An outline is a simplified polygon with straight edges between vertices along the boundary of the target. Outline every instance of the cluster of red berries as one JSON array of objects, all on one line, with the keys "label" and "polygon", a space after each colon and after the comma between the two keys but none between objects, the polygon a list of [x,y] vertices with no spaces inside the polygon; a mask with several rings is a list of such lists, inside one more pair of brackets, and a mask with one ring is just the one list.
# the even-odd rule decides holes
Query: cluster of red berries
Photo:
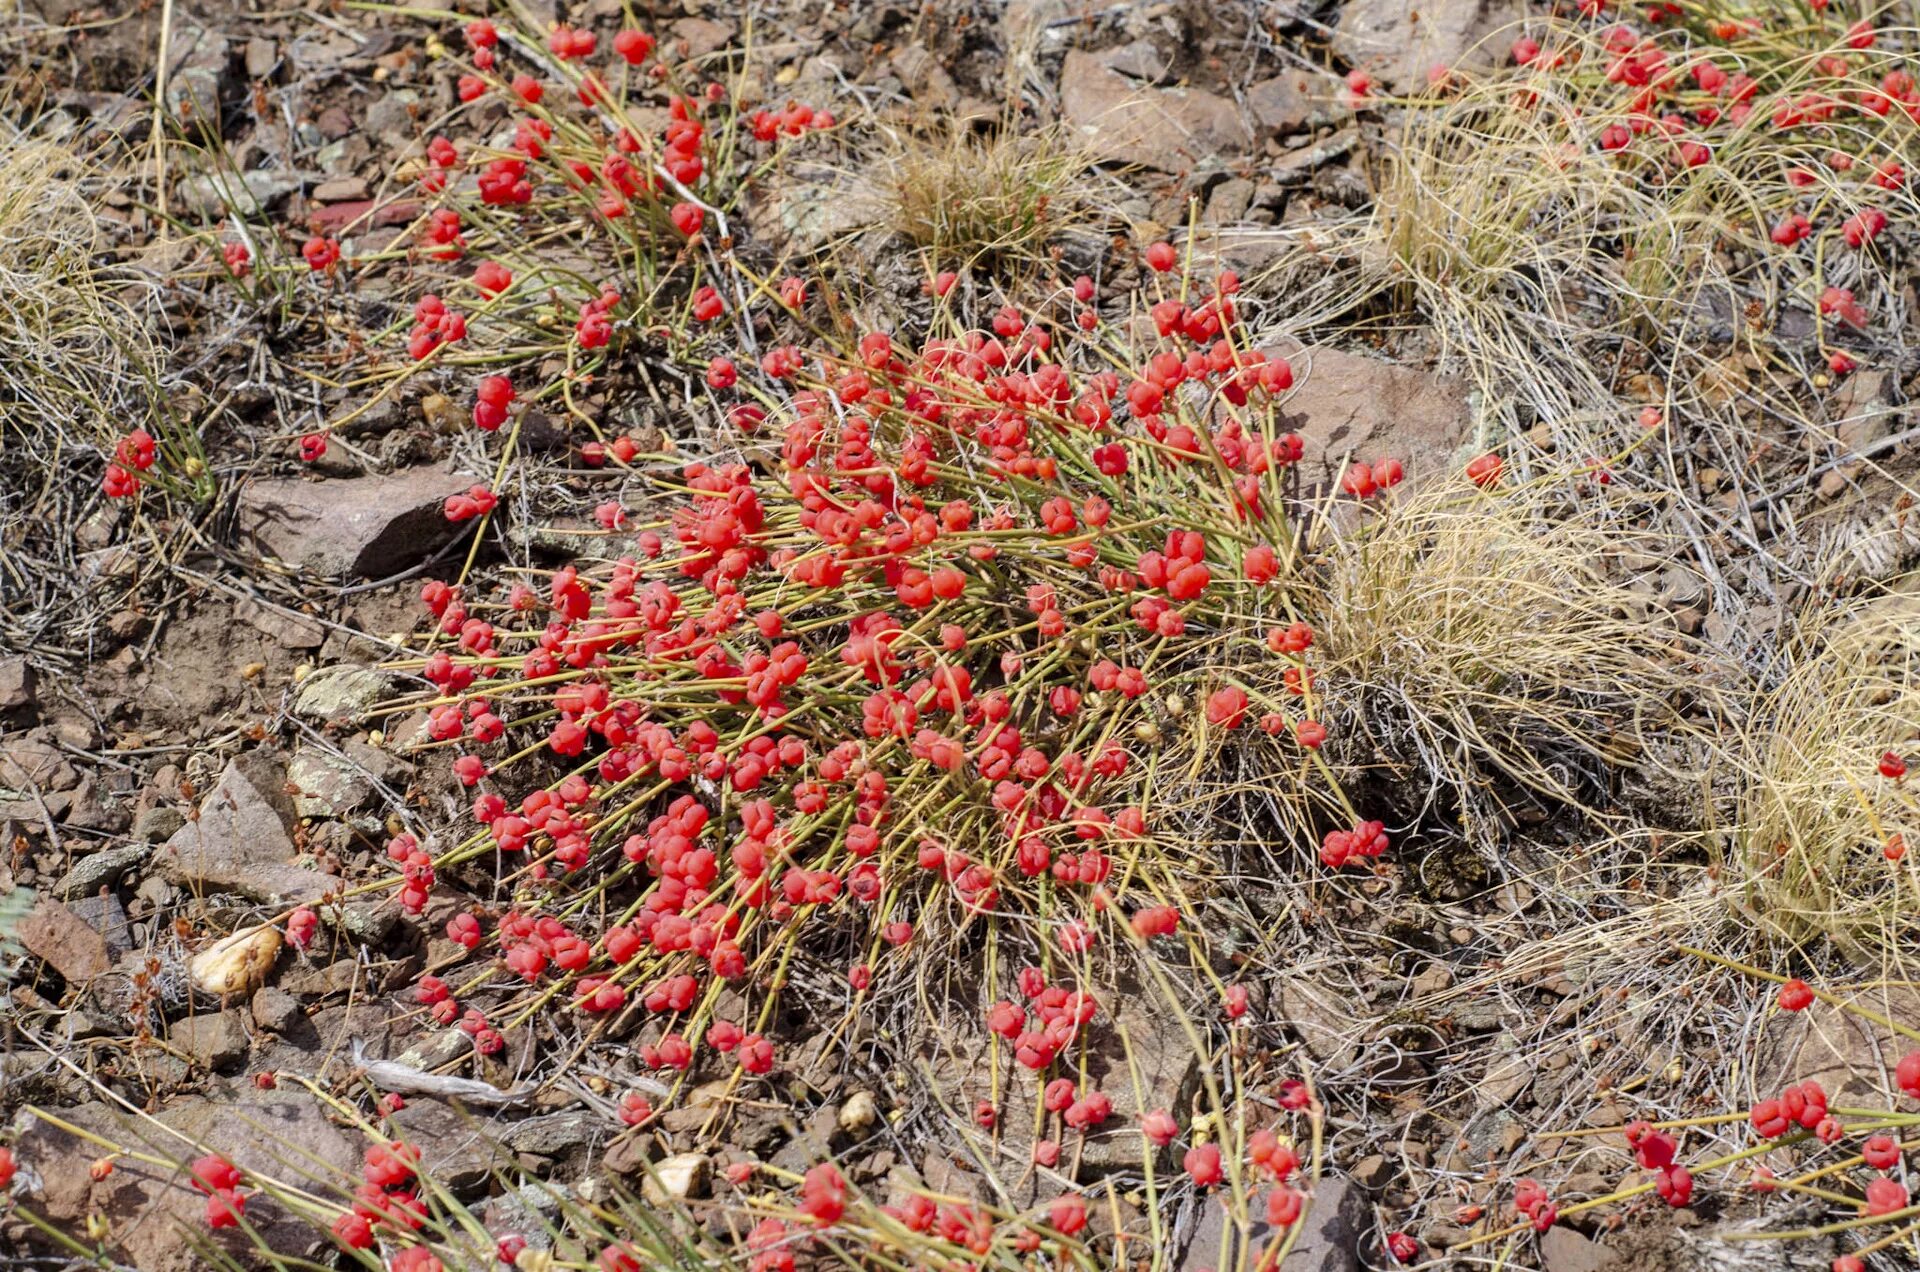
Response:
[{"label": "cluster of red berries", "polygon": [[[1653,5],[1645,12],[1646,32],[1622,21],[1594,29],[1592,45],[1562,30],[1541,38],[1522,36],[1511,44],[1511,62],[1526,72],[1514,104],[1526,109],[1542,101],[1542,77],[1580,74],[1587,59],[1599,59],[1606,83],[1620,90],[1615,109],[1569,113],[1570,147],[1593,146],[1649,180],[1679,191],[1685,171],[1720,164],[1739,170],[1755,205],[1775,208],[1764,239],[1786,253],[1812,253],[1793,268],[1823,268],[1830,244],[1860,253],[1869,249],[1890,224],[1882,202],[1905,187],[1908,172],[1899,155],[1920,115],[1920,83],[1911,71],[1873,52],[1880,35],[1866,18],[1828,34],[1832,47],[1812,59],[1782,59],[1768,41],[1780,20],[1773,14],[1678,29],[1676,6]],[[1828,286],[1820,297],[1819,312],[1861,330],[1868,317],[1849,289]],[[1749,164],[1748,153],[1784,141],[1806,153],[1787,163]],[[1834,139],[1855,127],[1875,148],[1857,155],[1833,147]],[[1829,349],[1828,369],[1838,376],[1856,369],[1858,359],[1843,349]],[[1598,19],[1607,6],[1587,0],[1581,12]],[[1725,56],[1717,56],[1701,36],[1726,45]],[[1595,113],[1605,113],[1611,122],[1589,122]],[[1448,88],[1449,75],[1434,82]]]},{"label": "cluster of red berries", "polygon": [[194,1161],[190,1169],[190,1177],[193,1187],[206,1195],[205,1217],[209,1227],[215,1230],[240,1226],[249,1195],[241,1190],[243,1175],[231,1162],[218,1155],[206,1155]]},{"label": "cluster of red berries", "polygon": [[146,429],[134,429],[116,444],[113,461],[106,466],[102,481],[102,492],[113,498],[127,498],[139,489],[139,480],[133,474],[150,469],[157,460],[157,441]]},{"label": "cluster of red berries", "polygon": [[[361,1184],[356,1188],[352,1208],[335,1220],[331,1230],[336,1240],[349,1249],[363,1250],[373,1247],[378,1229],[384,1228],[396,1234],[418,1231],[427,1220],[427,1210],[415,1184],[421,1154],[417,1145],[396,1141],[390,1144],[376,1144],[365,1149]],[[422,1247],[411,1247],[404,1253],[413,1272],[437,1272],[441,1265],[438,1259]],[[397,1258],[388,1266],[399,1267],[401,1261]]]}]

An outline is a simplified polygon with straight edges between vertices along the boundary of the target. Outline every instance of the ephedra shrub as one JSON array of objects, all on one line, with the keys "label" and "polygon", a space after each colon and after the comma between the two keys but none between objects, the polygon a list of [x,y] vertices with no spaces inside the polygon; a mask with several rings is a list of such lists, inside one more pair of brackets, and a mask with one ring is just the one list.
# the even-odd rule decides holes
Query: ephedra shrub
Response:
[{"label": "ephedra shrub", "polygon": [[[433,634],[396,669],[418,675],[420,734],[471,793],[468,833],[444,843],[399,833],[387,844],[399,904],[414,916],[444,905],[446,937],[485,959],[420,980],[415,996],[432,1019],[496,1056],[513,1030],[559,1020],[571,1054],[616,1041],[655,1075],[621,1098],[622,1121],[646,1128],[699,1077],[739,1087],[816,1058],[822,1035],[785,1027],[797,973],[829,967],[855,1017],[939,967],[974,967],[979,1016],[938,1022],[992,1040],[1001,1096],[960,1111],[990,1136],[1023,1107],[1035,1165],[1051,1168],[1096,1135],[1137,1135],[1143,1173],[1175,1151],[1191,1188],[1224,1191],[1237,1233],[1259,1212],[1285,1232],[1302,1210],[1293,1141],[1318,1109],[1304,1082],[1281,1084],[1285,1122],[1226,1098],[1213,1066],[1240,1063],[1254,997],[1213,945],[1195,901],[1220,884],[1214,863],[1156,810],[1165,757],[1234,752],[1270,766],[1280,795],[1269,836],[1302,872],[1385,870],[1391,835],[1329,777],[1301,517],[1300,441],[1279,422],[1292,369],[1246,331],[1233,275],[1195,273],[1168,243],[1153,243],[1118,292],[1081,277],[1026,305],[967,315],[952,273],[930,278],[931,328],[916,335],[851,327],[804,278],[754,279],[725,241],[747,147],[767,155],[832,121],[807,107],[759,108],[667,61],[643,32],[622,30],[608,59],[595,32],[559,26],[540,42],[475,21],[458,96],[507,106],[510,146],[430,140],[419,185],[433,200],[413,228],[421,278],[448,277],[378,342],[372,399],[422,376],[457,398],[505,472],[534,407],[576,423],[580,469],[634,481],[642,454],[579,405],[589,380],[641,362],[704,386],[679,400],[707,417],[703,457],[648,474],[655,498],[595,507],[607,550],[536,578],[444,577],[421,588]],[[756,1266],[780,1267],[819,1229],[930,1233],[957,1252],[1075,1241],[1087,1218],[1069,1194],[1043,1224],[940,1200],[880,1211],[830,1162],[768,1209],[751,1249]],[[1196,1054],[1212,1116],[1148,1107],[1120,1131],[1087,1052],[1112,1023],[1128,962]],[[389,264],[314,234],[299,264],[330,294]],[[495,479],[447,501],[447,517],[485,528],[502,499]],[[1370,455],[1359,515],[1398,496],[1399,464]],[[666,99],[663,128],[632,127],[627,106],[652,93]],[[1504,482],[1497,456],[1471,467],[1476,499]],[[234,274],[290,268],[229,247]],[[299,450],[317,459],[328,438],[313,432]]]}]

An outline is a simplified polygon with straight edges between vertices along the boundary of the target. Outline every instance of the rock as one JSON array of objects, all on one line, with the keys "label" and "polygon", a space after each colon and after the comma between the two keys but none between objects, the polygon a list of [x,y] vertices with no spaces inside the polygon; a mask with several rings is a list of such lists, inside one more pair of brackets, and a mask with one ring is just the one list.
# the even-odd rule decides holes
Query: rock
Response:
[{"label": "rock", "polygon": [[1334,51],[1352,65],[1365,70],[1389,89],[1402,92],[1425,91],[1434,68],[1478,69],[1493,65],[1505,48],[1496,49],[1488,37],[1521,18],[1524,9],[1512,0],[1347,0],[1332,39]]},{"label": "rock", "polygon": [[[697,59],[726,47],[733,39],[733,28],[720,22],[698,17],[686,17],[673,22],[668,29],[669,38],[676,42],[684,41],[686,45],[685,57]],[[680,56],[677,47],[673,54]]]},{"label": "rock", "polygon": [[[237,1229],[209,1232],[204,1219],[205,1197],[192,1188],[185,1170],[121,1156],[110,1176],[92,1181],[88,1165],[102,1153],[98,1145],[29,1114],[23,1115],[16,1151],[35,1168],[16,1187],[44,1217],[78,1235],[93,1213],[105,1218],[106,1247],[118,1263],[148,1272],[198,1272],[213,1264],[196,1243],[211,1242],[222,1266],[260,1266],[248,1233]],[[358,1177],[361,1162],[356,1146],[328,1120],[317,1101],[289,1093],[245,1089],[218,1101],[192,1098],[157,1111],[158,1127],[98,1103],[60,1110],[61,1120],[87,1132],[172,1162],[189,1159],[200,1149],[221,1154],[244,1171],[266,1174],[319,1195],[335,1195],[342,1180]],[[248,1223],[274,1253],[294,1261],[332,1247],[322,1227],[295,1217],[266,1194],[254,1194],[245,1210]]]},{"label": "rock", "polygon": [[1401,459],[1410,480],[1426,480],[1451,471],[1456,452],[1468,435],[1472,420],[1466,386],[1454,380],[1382,360],[1321,348],[1291,358],[1296,386],[1280,406],[1280,425],[1298,432],[1304,444],[1303,464],[1325,466],[1328,479],[1347,456],[1368,461],[1390,455]]},{"label": "rock", "polygon": [[908,44],[895,50],[890,59],[892,68],[908,91],[920,105],[933,109],[950,110],[959,102],[960,94],[954,79],[941,62],[922,45]]},{"label": "rock", "polygon": [[160,806],[143,810],[135,816],[132,829],[133,837],[148,845],[162,844],[186,824],[186,818],[178,809],[168,806]]},{"label": "rock", "polygon": [[1299,1036],[1308,1054],[1327,1069],[1339,1070],[1351,1066],[1359,1056],[1361,1027],[1351,994],[1318,983],[1305,972],[1280,979],[1275,1004],[1280,1019]]},{"label": "rock", "polygon": [[330,203],[365,200],[369,198],[370,190],[366,180],[355,177],[334,178],[318,184],[311,193],[315,202]]},{"label": "rock", "polygon": [[789,172],[789,179],[774,187],[768,198],[749,205],[747,215],[756,235],[808,254],[867,227],[886,221],[889,205],[878,184],[860,177],[847,178],[830,172],[820,172],[816,180],[809,169]]},{"label": "rock", "polygon": [[272,1033],[284,1033],[305,1016],[297,999],[280,989],[266,985],[257,990],[251,998],[250,1009],[255,1025]]},{"label": "rock", "polygon": [[[375,778],[357,758],[308,747],[297,751],[288,768],[288,782],[298,790],[293,797],[295,812],[302,817],[339,817],[359,810],[371,800],[375,789]],[[350,744],[385,760],[385,754],[358,742]]]},{"label": "rock", "polygon": [[1602,1247],[1576,1231],[1564,1225],[1555,1225],[1540,1237],[1540,1253],[1542,1272],[1602,1272],[1617,1265]]},{"label": "rock", "polygon": [[302,962],[291,967],[278,978],[278,984],[286,993],[303,998],[344,994],[353,991],[360,978],[360,965],[354,958],[343,958],[322,967]]},{"label": "rock", "polygon": [[1209,195],[1202,219],[1209,224],[1224,225],[1242,221],[1251,207],[1256,190],[1254,183],[1242,178],[1230,178],[1219,183]]},{"label": "rock", "polygon": [[[1802,1012],[1780,1014],[1770,1023],[1754,1061],[1754,1086],[1760,1090],[1778,1090],[1789,1084],[1812,1080],[1821,1083],[1835,1104],[1885,1098],[1881,1093],[1893,1087],[1893,1070],[1914,1043],[1881,1026],[1827,1002],[1817,1002]],[[1891,986],[1859,990],[1854,999],[1860,1007],[1895,1021],[1910,1022],[1920,1018],[1920,991]]]},{"label": "rock", "polygon": [[228,1068],[244,1059],[249,1047],[249,1038],[242,1012],[235,1009],[211,1014],[193,1016],[174,1022],[169,1029],[168,1038],[173,1045],[207,1068],[217,1070]]},{"label": "rock", "polygon": [[113,887],[129,871],[143,863],[153,852],[152,844],[137,844],[95,852],[78,860],[54,886],[53,893],[61,899],[90,896],[103,887]]},{"label": "rock", "polygon": [[188,23],[174,27],[167,49],[170,56],[165,93],[167,108],[177,120],[189,125],[202,120],[218,122],[220,114],[220,95],[231,79],[231,45],[225,37]]},{"label": "rock", "polygon": [[318,871],[289,864],[296,851],[287,831],[295,814],[271,754],[253,750],[233,760],[199,809],[199,816],[171,836],[156,856],[159,873],[171,883],[208,890],[231,891],[278,906],[314,901],[339,881]]},{"label": "rock", "polygon": [[267,79],[277,67],[279,59],[276,43],[270,39],[256,37],[248,40],[243,54],[248,79],[258,81]]},{"label": "rock", "polygon": [[866,1090],[853,1092],[838,1110],[836,1120],[839,1130],[850,1136],[859,1136],[871,1129],[877,1119],[877,1109],[873,1095]]},{"label": "rock", "polygon": [[1361,1187],[1371,1191],[1376,1191],[1385,1186],[1393,1174],[1392,1166],[1382,1154],[1370,1154],[1354,1164],[1350,1173],[1352,1180]]},{"label": "rock", "polygon": [[291,566],[325,576],[352,575],[383,578],[417,563],[457,536],[461,527],[446,520],[442,506],[446,497],[466,491],[475,482],[430,468],[414,468],[394,473],[316,482],[299,479],[277,479],[253,482],[241,492],[241,527],[263,552]]},{"label": "rock", "polygon": [[344,664],[322,669],[308,676],[301,684],[293,704],[294,714],[315,722],[339,720],[351,721],[392,693],[392,682],[386,674],[374,669]]},{"label": "rock", "polygon": [[77,987],[109,970],[112,963],[105,939],[67,906],[48,898],[43,898],[15,925],[13,936],[30,953],[46,962],[71,986]]},{"label": "rock", "polygon": [[125,830],[130,820],[126,807],[115,795],[104,790],[93,774],[82,777],[61,820],[63,825],[73,829],[115,834]]},{"label": "rock", "polygon": [[30,717],[36,708],[37,673],[22,655],[0,659],[0,719],[7,719],[17,723]]},{"label": "rock", "polygon": [[1252,144],[1252,134],[1233,103],[1203,90],[1143,87],[1116,68],[1117,52],[1101,54],[1075,50],[1068,53],[1059,79],[1062,119],[1082,136],[1099,159],[1172,171],[1187,170],[1221,155],[1245,151]]},{"label": "rock", "polygon": [[412,89],[395,89],[368,107],[363,118],[365,132],[377,137],[388,137],[404,141],[412,140],[417,132],[416,112],[420,104],[420,95]]},{"label": "rock", "polygon": [[684,1201],[705,1191],[712,1159],[702,1153],[681,1153],[669,1157],[652,1166],[642,1184],[643,1199],[656,1206]]},{"label": "rock", "polygon": [[315,120],[315,125],[325,138],[337,140],[350,136],[354,127],[352,117],[341,107],[334,105],[323,109]]},{"label": "rock", "polygon": [[100,935],[107,946],[109,958],[116,960],[137,946],[126,909],[117,897],[108,894],[82,897],[71,901],[68,908],[74,915]]},{"label": "rock", "polygon": [[1350,114],[1342,99],[1342,86],[1331,78],[1301,69],[1291,69],[1271,78],[1254,83],[1246,89],[1246,106],[1258,128],[1279,136],[1286,136],[1313,128],[1332,125]]},{"label": "rock", "polygon": [[482,1187],[489,1180],[499,1153],[497,1142],[486,1133],[484,1119],[432,1098],[409,1097],[406,1105],[390,1118],[408,1140],[419,1144],[423,1150],[422,1163],[426,1175],[459,1193]]},{"label": "rock", "polygon": [[[1361,1190],[1345,1179],[1327,1177],[1314,1186],[1301,1222],[1304,1226],[1285,1262],[1285,1272],[1358,1272],[1360,1236],[1367,1226],[1367,1205]],[[1223,1257],[1223,1242],[1229,1222],[1223,1205],[1209,1200],[1177,1266],[1183,1272],[1196,1272],[1204,1268],[1251,1265],[1254,1258],[1241,1256],[1264,1249],[1275,1235],[1257,1208],[1247,1233],[1234,1235],[1231,1261]]]},{"label": "rock", "polygon": [[180,182],[178,191],[184,203],[197,214],[205,218],[221,216],[230,208],[246,217],[260,217],[302,186],[301,175],[289,171],[255,169],[238,175],[224,169],[190,176]]},{"label": "rock", "polygon": [[1485,1101],[1497,1104],[1511,1104],[1530,1084],[1537,1071],[1539,1057],[1534,1054],[1518,1053],[1496,1058],[1490,1062],[1478,1087],[1478,1094]]},{"label": "rock", "polygon": [[1348,1272],[1359,1267],[1359,1243],[1361,1234],[1368,1226],[1367,1203],[1361,1190],[1345,1179],[1328,1177],[1322,1179],[1311,1192],[1309,1210],[1300,1222],[1305,1225],[1289,1257],[1290,1272]]},{"label": "rock", "polygon": [[557,1157],[570,1150],[588,1145],[603,1136],[607,1129],[605,1121],[595,1114],[582,1110],[571,1110],[530,1117],[506,1127],[500,1137],[500,1143],[517,1152],[532,1153],[547,1157]]},{"label": "rock", "polygon": [[[36,793],[43,799],[46,795],[73,790],[79,783],[80,775],[46,729],[37,729],[10,739],[0,739],[0,815],[23,815],[37,819],[41,816]],[[19,805],[19,812],[8,812],[4,806]]]}]

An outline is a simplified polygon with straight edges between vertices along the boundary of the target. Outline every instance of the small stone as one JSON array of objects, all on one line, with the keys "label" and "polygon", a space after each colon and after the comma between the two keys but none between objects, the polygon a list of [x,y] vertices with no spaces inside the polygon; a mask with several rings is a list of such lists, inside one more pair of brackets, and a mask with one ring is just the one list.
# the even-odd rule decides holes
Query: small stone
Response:
[{"label": "small stone", "polygon": [[162,844],[186,824],[186,816],[179,810],[169,806],[159,806],[143,810],[135,816],[132,828],[133,837],[149,845]]},{"label": "small stone", "polygon": [[1253,182],[1242,178],[1230,178],[1217,184],[1209,196],[1203,216],[1205,222],[1216,225],[1230,225],[1244,220],[1251,206],[1257,188]]},{"label": "small stone", "polygon": [[279,61],[276,43],[270,39],[256,37],[248,40],[244,54],[247,77],[251,80],[258,81],[267,79],[274,71]]},{"label": "small stone", "polygon": [[1406,0],[1346,0],[1333,37],[1333,50],[1350,65],[1367,70],[1386,88],[1406,92],[1425,90],[1430,72],[1438,68],[1468,70],[1491,66],[1496,55],[1490,35],[1515,21],[1524,8],[1510,0],[1421,0],[1416,13]]},{"label": "small stone", "polygon": [[1330,78],[1301,69],[1293,69],[1253,84],[1246,89],[1246,104],[1258,127],[1279,137],[1335,122],[1348,112],[1342,102],[1342,87]]},{"label": "small stone", "polygon": [[486,1186],[499,1153],[498,1145],[485,1131],[486,1119],[467,1113],[440,1100],[423,1097],[410,1097],[405,1107],[394,1114],[391,1120],[410,1141],[421,1145],[423,1174],[460,1193]]},{"label": "small stone", "polygon": [[663,1205],[687,1200],[700,1194],[706,1188],[712,1159],[705,1154],[689,1152],[673,1155],[654,1165],[642,1183],[642,1193],[645,1200],[654,1205]]},{"label": "small stone", "polygon": [[106,972],[112,964],[105,939],[68,907],[48,898],[43,898],[16,924],[13,935],[30,953],[46,962],[71,986],[78,986]]},{"label": "small stone", "polygon": [[37,686],[37,673],[22,655],[0,659],[0,717],[13,719],[17,722],[27,716],[34,705]]},{"label": "small stone", "polygon": [[294,714],[311,721],[352,720],[384,699],[391,691],[391,683],[385,674],[370,668],[343,664],[321,669],[302,681],[293,706]]},{"label": "small stone", "polygon": [[1453,455],[1467,435],[1471,420],[1467,386],[1460,381],[1378,359],[1321,348],[1295,364],[1296,386],[1283,405],[1276,425],[1299,432],[1304,446],[1303,471],[1323,470],[1330,482],[1333,468],[1348,454],[1391,453],[1401,458],[1411,481],[1438,476],[1453,470]]},{"label": "small stone", "polygon": [[246,1056],[249,1045],[249,1037],[241,1012],[237,1009],[205,1015],[193,1016],[173,1023],[168,1034],[170,1043],[207,1068],[221,1070],[238,1063]]},{"label": "small stone", "polygon": [[[733,29],[724,23],[697,17],[686,17],[673,22],[668,30],[669,38],[676,42],[684,41],[687,47],[685,57],[697,59],[726,47],[733,40]],[[677,47],[673,52],[678,56]]]},{"label": "small stone", "polygon": [[400,924],[400,915],[392,906],[380,901],[347,902],[340,909],[340,925],[352,936],[365,943],[376,946],[382,945]]},{"label": "small stone", "polygon": [[[89,1214],[105,1218],[101,1248],[114,1266],[140,1268],[143,1272],[198,1272],[216,1264],[208,1253],[204,1198],[174,1161],[198,1151],[218,1153],[249,1174],[308,1184],[357,1176],[361,1167],[360,1147],[329,1121],[324,1105],[296,1090],[258,1091],[248,1087],[216,1100],[189,1094],[160,1108],[149,1123],[135,1123],[125,1111],[99,1102],[59,1110],[60,1122],[108,1142],[133,1143],[144,1151],[117,1159],[111,1175],[93,1181],[88,1167],[102,1152],[100,1144],[27,1113],[14,1125],[21,1162],[33,1164],[16,1183],[22,1202],[67,1230],[80,1230]],[[293,1214],[268,1194],[254,1194],[245,1211],[251,1232],[224,1234],[242,1239],[221,1249],[220,1263],[233,1255],[248,1266],[305,1264],[318,1244],[311,1219]],[[149,1154],[168,1158],[160,1163],[140,1160]]]},{"label": "small stone", "polygon": [[13,738],[0,738],[0,803],[20,807],[22,815],[37,818],[41,815],[34,791],[42,798],[51,794],[73,790],[80,783],[80,775],[46,729],[37,729]]},{"label": "small stone", "polygon": [[1494,1060],[1489,1066],[1479,1086],[1479,1094],[1487,1101],[1497,1104],[1511,1104],[1527,1087],[1535,1075],[1537,1058],[1529,1054],[1512,1054]]},{"label": "small stone", "polygon": [[107,849],[79,859],[55,885],[53,891],[58,898],[67,899],[91,895],[103,887],[113,887],[129,871],[143,863],[154,852],[150,843]]},{"label": "small stone", "polygon": [[138,944],[126,910],[117,897],[111,894],[79,897],[71,901],[68,906],[70,911],[100,935],[106,944],[110,958],[116,959],[131,950]]},{"label": "small stone", "polygon": [[1605,1249],[1581,1234],[1563,1225],[1555,1225],[1539,1238],[1542,1272],[1600,1272],[1616,1265]]},{"label": "small stone", "polygon": [[68,809],[61,823],[69,828],[116,834],[126,829],[130,820],[129,812],[119,798],[104,789],[94,775],[84,775],[73,795]]},{"label": "small stone", "polygon": [[202,216],[218,216],[230,208],[246,216],[258,218],[303,186],[299,174],[280,170],[257,169],[236,175],[225,170],[189,176],[181,182],[179,190],[184,202]]},{"label": "small stone", "polygon": [[302,998],[327,996],[348,993],[354,989],[360,978],[360,965],[353,958],[343,958],[322,967],[303,962],[293,965],[278,977],[277,984],[288,993]]},{"label": "small stone", "polygon": [[360,810],[372,799],[375,783],[364,768],[345,756],[312,747],[304,747],[293,756],[288,769],[288,781],[298,792],[292,797],[296,813],[303,817],[340,817]]},{"label": "small stone", "polygon": [[420,104],[420,95],[411,89],[398,89],[388,94],[373,104],[366,110],[363,121],[365,131],[374,136],[393,135],[410,141],[416,130],[415,110]]},{"label": "small stone", "polygon": [[1351,1178],[1362,1187],[1375,1192],[1384,1186],[1391,1178],[1393,1173],[1391,1165],[1382,1154],[1370,1154],[1356,1162],[1350,1172]]},{"label": "small stone", "polygon": [[334,178],[314,186],[312,197],[316,202],[331,203],[364,200],[370,197],[370,189],[366,180],[355,177]]},{"label": "small stone", "polygon": [[304,1016],[300,1003],[291,995],[276,987],[264,986],[254,992],[250,1006],[253,1019],[258,1028],[275,1033],[284,1033]]},{"label": "small stone", "polygon": [[1195,166],[1202,161],[1247,150],[1253,138],[1234,103],[1202,90],[1142,87],[1112,64],[1119,52],[1094,53],[1076,49],[1068,52],[1059,83],[1062,117],[1101,159],[1173,171]]},{"label": "small stone", "polygon": [[1299,1035],[1309,1055],[1332,1069],[1344,1069],[1354,1062],[1359,1053],[1358,1028],[1353,1015],[1351,1001],[1328,987],[1315,983],[1302,974],[1282,979],[1276,997],[1276,1006],[1283,1021]]},{"label": "small stone", "polygon": [[339,884],[335,877],[290,863],[297,852],[287,832],[295,813],[285,790],[286,779],[272,753],[262,750],[243,754],[230,763],[213,791],[203,800],[197,820],[186,823],[157,853],[155,860],[160,875],[180,886],[234,892],[274,905],[311,903]]},{"label": "small stone", "polygon": [[506,1128],[500,1141],[515,1152],[533,1153],[543,1157],[557,1157],[569,1150],[588,1145],[604,1131],[605,1123],[598,1117],[583,1110],[573,1110],[527,1118]]},{"label": "small stone", "polygon": [[315,125],[326,138],[337,140],[352,134],[354,126],[351,116],[340,106],[329,106],[320,112],[315,121]]}]

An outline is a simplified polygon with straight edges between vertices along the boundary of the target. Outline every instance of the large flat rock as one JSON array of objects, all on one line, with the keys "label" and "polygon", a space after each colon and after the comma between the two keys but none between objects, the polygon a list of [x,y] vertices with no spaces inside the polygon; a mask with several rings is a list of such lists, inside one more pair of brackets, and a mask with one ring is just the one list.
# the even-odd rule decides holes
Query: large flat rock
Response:
[{"label": "large flat rock", "polygon": [[319,481],[279,479],[252,482],[241,492],[240,529],[258,551],[299,569],[327,576],[353,575],[381,579],[420,562],[456,537],[463,526],[446,520],[443,505],[448,496],[466,492],[475,482],[431,468],[412,468],[395,473]]},{"label": "large flat rock", "polygon": [[1416,368],[1319,347],[1306,353],[1289,356],[1297,384],[1281,405],[1278,423],[1299,433],[1304,443],[1303,463],[1309,474],[1329,473],[1349,459],[1369,462],[1390,456],[1402,460],[1409,481],[1424,481],[1450,470],[1458,450],[1467,439],[1473,421],[1465,383]]},{"label": "large flat rock", "polygon": [[1252,146],[1253,134],[1237,106],[1226,98],[1199,89],[1155,86],[1122,71],[1130,46],[1098,53],[1075,50],[1067,54],[1060,80],[1061,111],[1065,122],[1079,134],[1100,159],[1176,172],[1202,167],[1209,161],[1243,153]]}]

